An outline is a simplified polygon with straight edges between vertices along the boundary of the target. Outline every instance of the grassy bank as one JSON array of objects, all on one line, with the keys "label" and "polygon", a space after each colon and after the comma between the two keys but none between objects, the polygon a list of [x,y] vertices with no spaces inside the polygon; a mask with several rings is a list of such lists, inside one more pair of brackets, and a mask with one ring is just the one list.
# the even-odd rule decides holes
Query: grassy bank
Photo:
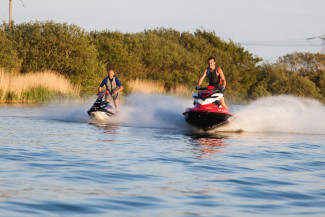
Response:
[{"label": "grassy bank", "polygon": [[18,74],[10,73],[4,70],[5,69],[0,69],[0,103],[36,103],[47,102],[56,99],[60,98],[73,97],[79,96],[80,89],[72,84],[69,79],[55,72],[51,71],[36,72],[23,74]]},{"label": "grassy bank", "polygon": [[[54,71],[48,71],[28,73],[24,74],[10,73],[0,68],[0,103],[42,103],[51,101],[56,99],[72,97],[80,97],[80,89],[72,84],[70,80]],[[135,93],[154,94],[169,94],[181,96],[191,96],[193,91],[184,85],[178,85],[174,88],[168,91],[166,89],[162,82],[152,81],[148,81],[136,79],[137,80],[128,81],[127,84],[131,92]]]}]

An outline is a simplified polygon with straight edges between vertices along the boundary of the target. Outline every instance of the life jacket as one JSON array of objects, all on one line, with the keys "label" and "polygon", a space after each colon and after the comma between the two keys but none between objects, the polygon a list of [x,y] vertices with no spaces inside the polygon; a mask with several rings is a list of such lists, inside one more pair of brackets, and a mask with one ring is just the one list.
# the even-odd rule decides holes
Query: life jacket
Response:
[{"label": "life jacket", "polygon": [[210,73],[210,67],[207,68],[207,73],[209,81],[209,86],[213,86],[218,89],[219,89],[220,91],[223,86],[224,81],[221,78],[220,74],[219,73],[218,77],[216,73],[219,66],[215,66],[217,67]]},{"label": "life jacket", "polygon": [[118,89],[117,86],[116,81],[116,77],[114,76],[112,80],[112,82],[108,76],[107,79],[106,88],[109,92],[111,96],[114,92],[114,91]]}]

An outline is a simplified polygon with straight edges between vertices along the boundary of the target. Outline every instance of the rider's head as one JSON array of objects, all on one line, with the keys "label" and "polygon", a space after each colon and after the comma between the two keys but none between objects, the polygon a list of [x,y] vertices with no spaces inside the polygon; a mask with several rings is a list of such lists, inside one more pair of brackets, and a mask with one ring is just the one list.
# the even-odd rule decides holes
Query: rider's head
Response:
[{"label": "rider's head", "polygon": [[109,69],[108,72],[108,76],[112,79],[114,77],[114,73],[115,74],[113,69]]},{"label": "rider's head", "polygon": [[215,68],[215,58],[213,57],[209,57],[208,60],[208,64],[210,68]]}]

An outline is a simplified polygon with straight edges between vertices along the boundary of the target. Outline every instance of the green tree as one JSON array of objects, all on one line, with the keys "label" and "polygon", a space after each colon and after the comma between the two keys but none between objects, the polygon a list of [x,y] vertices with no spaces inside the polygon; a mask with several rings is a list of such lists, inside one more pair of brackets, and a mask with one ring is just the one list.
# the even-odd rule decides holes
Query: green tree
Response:
[{"label": "green tree", "polygon": [[[144,70],[144,66],[140,58],[137,54],[132,51],[131,47],[134,46],[133,40],[131,35],[127,34],[123,34],[119,32],[114,32],[104,31],[102,32],[92,32],[91,35],[93,39],[94,44],[99,53],[98,59],[105,64],[107,68],[111,68],[115,69],[116,73],[124,79],[127,80],[133,79],[139,77]],[[107,76],[106,72],[101,76]]]},{"label": "green tree", "polygon": [[8,39],[4,30],[2,29],[0,29],[0,67],[5,68],[9,70],[19,70],[22,61],[19,59],[18,54],[18,53],[14,47],[12,42]]},{"label": "green tree", "polygon": [[9,40],[13,42],[15,49],[18,53],[19,58],[22,59],[21,72],[40,71],[48,69],[49,70],[54,70],[69,77],[74,83],[81,86],[82,92],[87,92],[98,82],[99,78],[98,74],[105,70],[103,65],[97,60],[98,54],[95,46],[91,44],[91,39],[88,33],[75,25],[69,25],[65,23],[55,23],[51,21],[45,22],[40,22],[36,22],[22,23],[23,24],[9,26],[5,24],[2,25],[2,29],[6,31]]},{"label": "green tree", "polygon": [[[313,54],[311,53],[292,53],[294,54],[289,54],[283,57],[279,58],[278,63],[284,66],[286,70],[294,74],[307,78],[315,84],[323,98],[325,97],[325,55],[320,53]],[[303,82],[302,87],[306,85]],[[307,82],[309,80],[303,79]]]},{"label": "green tree", "polygon": [[274,95],[278,95],[287,94],[305,97],[315,98],[320,100],[324,100],[322,95],[319,92],[319,88],[308,78],[292,72],[287,70],[285,66],[278,63],[273,64],[266,64],[262,65],[261,69],[257,77],[258,79],[255,86],[251,87],[251,92],[250,94],[253,99],[264,96],[270,95],[270,94]]}]

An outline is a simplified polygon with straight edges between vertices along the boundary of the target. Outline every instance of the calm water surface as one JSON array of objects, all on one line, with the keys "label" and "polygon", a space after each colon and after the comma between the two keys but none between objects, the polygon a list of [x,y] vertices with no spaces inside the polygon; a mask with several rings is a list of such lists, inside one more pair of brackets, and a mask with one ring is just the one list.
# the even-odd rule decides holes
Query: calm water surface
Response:
[{"label": "calm water surface", "polygon": [[[304,125],[306,133],[300,132],[301,127],[289,118],[286,124],[279,121],[261,120],[250,118],[254,125],[259,127],[254,131],[251,126],[240,133],[233,131],[202,133],[189,129],[180,113],[191,103],[161,96],[155,105],[143,107],[131,104],[138,101],[140,96],[135,96],[126,103],[121,111],[123,117],[109,124],[92,123],[85,112],[92,103],[84,103],[72,106],[57,104],[37,106],[10,106],[4,105],[0,107],[0,204],[1,216],[280,216],[325,216],[325,129],[319,122],[324,121],[324,111],[315,119],[305,118]],[[239,121],[233,128],[241,128],[241,118],[247,118],[247,110],[255,110],[254,114],[262,113],[266,110],[257,104],[244,107],[233,106],[233,112],[238,114]],[[310,121],[314,121],[313,130],[309,129]],[[171,100],[175,101],[172,106],[166,103]],[[317,104],[317,109],[324,110],[321,105]],[[152,99],[144,97],[143,101]],[[291,110],[290,114],[299,111]],[[264,122],[264,128],[259,124]],[[275,129],[281,129],[279,133]]]}]

